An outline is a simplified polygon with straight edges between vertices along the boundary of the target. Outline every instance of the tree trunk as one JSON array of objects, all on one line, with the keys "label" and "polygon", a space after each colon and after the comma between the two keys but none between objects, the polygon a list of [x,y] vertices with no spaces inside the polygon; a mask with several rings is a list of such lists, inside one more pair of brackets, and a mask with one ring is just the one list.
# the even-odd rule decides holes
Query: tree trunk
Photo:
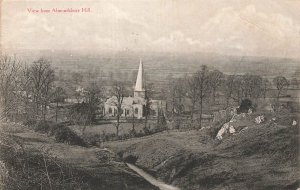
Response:
[{"label": "tree trunk", "polygon": [[46,121],[46,113],[47,105],[45,103],[44,107],[43,116],[43,121]]},{"label": "tree trunk", "polygon": [[58,114],[58,100],[56,106],[56,111],[55,116],[56,122],[57,124]]},{"label": "tree trunk", "polygon": [[216,93],[216,89],[214,87],[212,94],[212,100],[213,106],[215,103],[215,99]]},{"label": "tree trunk", "polygon": [[200,115],[199,120],[199,126],[198,130],[201,129],[202,125],[202,110],[203,98],[200,98],[200,113],[199,117]]},{"label": "tree trunk", "polygon": [[195,104],[193,100],[191,110],[191,123],[193,123],[193,119],[194,109],[194,104]]},{"label": "tree trunk", "polygon": [[119,128],[120,120],[119,109],[117,115],[117,120],[116,131],[116,135],[118,138],[119,134]]},{"label": "tree trunk", "polygon": [[134,110],[133,108],[132,121],[132,130],[135,131],[135,121],[134,114]]}]

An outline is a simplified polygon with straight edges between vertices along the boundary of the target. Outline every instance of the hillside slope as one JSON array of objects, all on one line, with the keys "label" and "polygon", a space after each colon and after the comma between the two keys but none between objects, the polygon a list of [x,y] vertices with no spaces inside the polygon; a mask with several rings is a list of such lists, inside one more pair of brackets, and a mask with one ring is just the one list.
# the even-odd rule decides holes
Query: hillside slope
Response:
[{"label": "hillside slope", "polygon": [[54,139],[47,137],[47,135],[37,133],[21,125],[14,123],[0,123],[0,189],[10,190],[19,189],[67,189],[104,190],[108,189],[117,190],[121,189],[136,190],[144,189],[149,190],[156,190],[157,188],[153,186],[137,174],[127,167],[125,163],[121,162],[114,153],[106,149],[92,148],[86,148],[78,146],[73,146],[61,143],[55,143]]},{"label": "hillside slope", "polygon": [[298,163],[299,155],[299,126],[283,125],[270,122],[262,124],[250,124],[246,130],[226,138],[221,142],[212,139],[208,140],[203,140],[205,130],[201,131],[177,132],[176,131],[154,135],[142,140],[138,139],[121,142],[108,143],[107,146],[119,153],[125,160],[130,161],[168,183],[184,189],[215,189],[279,189],[295,189],[299,187],[299,167]]}]

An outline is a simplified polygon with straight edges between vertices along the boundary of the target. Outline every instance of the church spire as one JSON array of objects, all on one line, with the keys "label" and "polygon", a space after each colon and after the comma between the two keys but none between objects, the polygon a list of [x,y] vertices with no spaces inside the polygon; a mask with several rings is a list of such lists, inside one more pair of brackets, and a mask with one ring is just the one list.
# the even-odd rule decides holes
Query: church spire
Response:
[{"label": "church spire", "polygon": [[138,73],[135,87],[135,91],[144,91],[143,82],[143,64],[141,58],[140,61]]},{"label": "church spire", "polygon": [[141,58],[140,61],[138,73],[136,81],[136,84],[134,90],[134,97],[143,97],[144,99],[145,95],[144,83],[143,78],[143,64]]}]

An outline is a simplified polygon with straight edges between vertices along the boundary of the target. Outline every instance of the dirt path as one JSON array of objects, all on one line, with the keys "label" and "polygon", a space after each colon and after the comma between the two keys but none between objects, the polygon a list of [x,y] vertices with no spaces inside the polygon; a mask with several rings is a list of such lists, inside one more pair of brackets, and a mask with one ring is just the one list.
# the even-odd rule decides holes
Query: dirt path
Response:
[{"label": "dirt path", "polygon": [[171,185],[169,185],[161,181],[156,179],[152,176],[136,166],[129,163],[126,163],[128,167],[136,172],[146,180],[153,185],[158,187],[159,188],[161,189],[159,190],[180,190],[180,189]]}]

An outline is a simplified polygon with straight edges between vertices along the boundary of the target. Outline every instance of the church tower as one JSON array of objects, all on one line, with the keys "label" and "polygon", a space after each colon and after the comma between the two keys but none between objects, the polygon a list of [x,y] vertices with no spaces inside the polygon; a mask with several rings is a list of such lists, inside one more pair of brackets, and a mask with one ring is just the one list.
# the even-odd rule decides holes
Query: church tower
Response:
[{"label": "church tower", "polygon": [[143,77],[143,64],[141,58],[140,61],[138,73],[136,83],[134,90],[134,97],[146,98],[145,97],[145,91]]}]

